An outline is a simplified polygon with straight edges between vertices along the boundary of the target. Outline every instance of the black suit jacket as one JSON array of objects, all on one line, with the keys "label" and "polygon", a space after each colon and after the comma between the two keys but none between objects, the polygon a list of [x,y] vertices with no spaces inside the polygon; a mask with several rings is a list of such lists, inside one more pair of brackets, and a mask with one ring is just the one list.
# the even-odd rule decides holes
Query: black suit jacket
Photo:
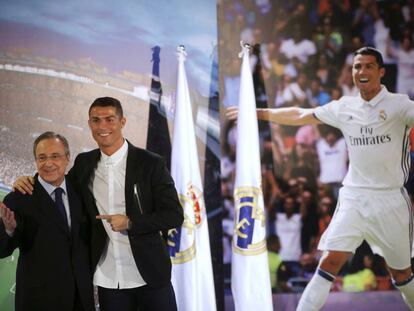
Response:
[{"label": "black suit jacket", "polygon": [[0,257],[6,257],[12,254],[15,248],[19,247],[19,255],[16,276],[16,290],[15,303],[16,311],[31,310],[48,310],[73,311],[75,299],[76,287],[85,310],[94,310],[93,291],[89,255],[89,221],[83,210],[80,199],[74,191],[69,182],[66,183],[71,217],[71,231],[64,221],[50,196],[39,182],[36,175],[33,195],[24,195],[18,192],[11,192],[4,198],[4,204],[15,212],[17,224],[13,237],[9,237],[5,231],[4,224],[0,220]]},{"label": "black suit jacket", "polygon": [[[162,286],[168,283],[171,277],[171,262],[164,238],[161,233],[180,226],[183,221],[183,211],[178,198],[174,183],[161,157],[148,151],[136,147],[128,142],[128,149],[126,170],[125,191],[126,214],[132,222],[132,229],[128,230],[128,236],[135,262],[140,273],[147,284],[151,286]],[[94,172],[101,155],[99,148],[89,152],[78,154],[74,164],[68,175],[76,184],[91,218],[92,228],[91,252],[92,266],[94,271],[104,250],[108,237],[101,221],[94,218],[98,213],[93,194],[88,187],[93,180]],[[134,196],[134,184],[138,190],[141,208]]]}]

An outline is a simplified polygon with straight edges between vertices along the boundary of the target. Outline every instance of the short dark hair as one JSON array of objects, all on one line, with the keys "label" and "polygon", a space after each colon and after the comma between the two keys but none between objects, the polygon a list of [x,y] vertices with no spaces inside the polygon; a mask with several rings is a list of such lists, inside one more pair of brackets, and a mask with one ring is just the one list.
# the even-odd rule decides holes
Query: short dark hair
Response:
[{"label": "short dark hair", "polygon": [[116,109],[116,113],[119,117],[123,118],[123,109],[121,103],[118,99],[110,97],[102,97],[95,99],[93,103],[91,105],[89,109],[88,114],[90,115],[92,108],[97,107],[113,107]]},{"label": "short dark hair", "polygon": [[42,140],[51,139],[57,139],[62,142],[62,143],[64,147],[65,155],[70,155],[69,145],[67,139],[63,136],[59,134],[52,131],[48,131],[39,135],[35,140],[33,146],[33,152],[35,159],[36,157],[36,150],[37,146]]},{"label": "short dark hair", "polygon": [[358,55],[371,55],[375,57],[376,59],[376,61],[380,68],[383,68],[384,66],[383,58],[381,52],[378,50],[372,47],[363,47],[354,52],[354,57],[356,57]]}]

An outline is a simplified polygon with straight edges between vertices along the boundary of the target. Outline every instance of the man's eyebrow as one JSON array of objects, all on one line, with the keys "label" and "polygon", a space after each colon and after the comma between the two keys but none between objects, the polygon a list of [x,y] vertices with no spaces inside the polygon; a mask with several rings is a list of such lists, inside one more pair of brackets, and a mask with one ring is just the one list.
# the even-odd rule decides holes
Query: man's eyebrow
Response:
[{"label": "man's eyebrow", "polygon": [[380,66],[375,62],[366,62],[368,63],[356,62],[358,63],[354,63],[353,66],[365,64],[366,65],[376,65]]},{"label": "man's eyebrow", "polygon": [[117,116],[115,115],[109,115],[105,116],[90,116],[90,118],[95,119],[99,119],[112,118]]}]

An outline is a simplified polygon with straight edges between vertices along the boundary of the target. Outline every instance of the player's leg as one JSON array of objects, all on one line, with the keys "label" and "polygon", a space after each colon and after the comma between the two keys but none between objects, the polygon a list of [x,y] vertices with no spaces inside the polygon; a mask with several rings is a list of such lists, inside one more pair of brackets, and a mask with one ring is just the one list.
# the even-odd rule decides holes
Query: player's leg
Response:
[{"label": "player's leg", "polygon": [[411,268],[411,251],[413,228],[413,214],[410,200],[404,188],[400,190],[390,193],[378,194],[372,197],[370,211],[373,213],[366,218],[372,220],[373,225],[369,225],[366,237],[368,243],[374,252],[379,254],[384,257],[393,280],[393,284],[401,291],[404,301],[414,311],[414,287],[413,274]]},{"label": "player's leg", "polygon": [[388,267],[393,279],[393,284],[400,290],[404,300],[411,310],[414,310],[414,278],[411,267],[402,270],[398,270]]},{"label": "player's leg", "polygon": [[335,278],[344,264],[352,254],[352,252],[332,251],[326,251],[321,259],[319,266],[317,270],[303,293],[297,308],[297,311],[315,311],[320,309],[325,303],[330,291],[332,285]]},{"label": "player's leg", "polygon": [[301,298],[297,308],[298,311],[310,311],[319,310],[325,302],[329,294],[330,289],[335,278],[339,271],[358,246],[363,242],[363,235],[361,229],[363,227],[365,219],[363,219],[358,209],[360,202],[360,198],[352,191],[342,188],[339,194],[338,204],[331,222],[321,238],[318,249],[325,251],[323,256],[320,261],[318,268],[305,290]]}]

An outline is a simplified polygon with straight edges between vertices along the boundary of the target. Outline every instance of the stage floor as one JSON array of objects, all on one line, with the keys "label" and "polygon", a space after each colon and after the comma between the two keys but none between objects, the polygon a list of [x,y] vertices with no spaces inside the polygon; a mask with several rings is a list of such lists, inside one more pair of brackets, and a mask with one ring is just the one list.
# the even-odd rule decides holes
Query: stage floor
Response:
[{"label": "stage floor", "polygon": [[[405,311],[409,310],[403,301],[399,291],[395,290],[391,291],[376,291],[357,293],[334,292],[330,293],[327,302],[321,311],[348,311],[352,310],[359,311]],[[301,294],[295,294],[273,294],[273,301],[274,311],[295,311],[297,305]],[[230,295],[225,296],[225,311],[235,311],[231,294]]]}]

